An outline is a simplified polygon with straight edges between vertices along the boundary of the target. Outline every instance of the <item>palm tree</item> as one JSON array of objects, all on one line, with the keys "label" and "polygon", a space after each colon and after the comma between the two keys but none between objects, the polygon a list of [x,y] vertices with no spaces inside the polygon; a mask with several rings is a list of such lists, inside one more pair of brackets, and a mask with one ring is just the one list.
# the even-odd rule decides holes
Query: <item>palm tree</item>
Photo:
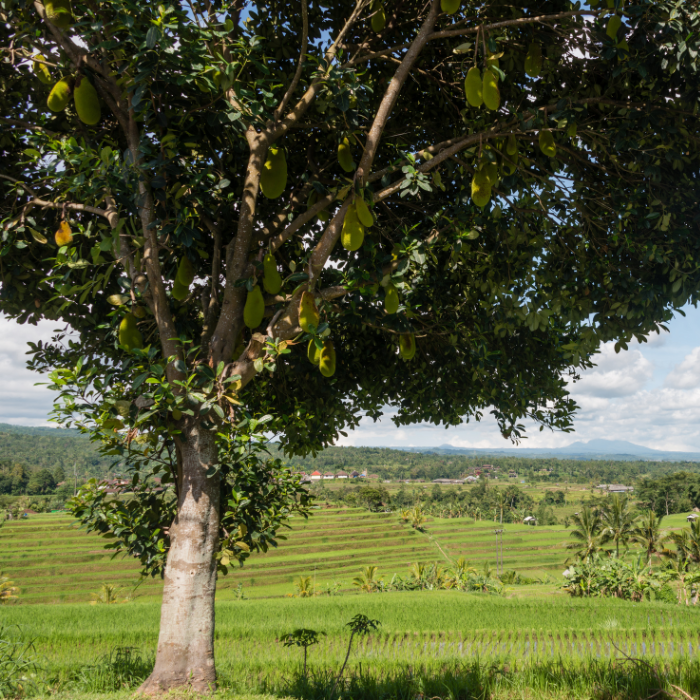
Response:
[{"label": "palm tree", "polygon": [[586,561],[594,554],[599,551],[601,543],[601,534],[600,527],[601,523],[599,515],[586,506],[580,513],[576,513],[572,517],[574,528],[570,533],[570,537],[577,541],[566,544],[566,548],[576,550],[575,555],[582,560]]},{"label": "palm tree", "polygon": [[361,591],[369,593],[376,591],[379,583],[379,579],[375,578],[379,567],[373,565],[361,567],[361,574],[353,579],[353,585],[357,586]]},{"label": "palm tree", "polygon": [[664,516],[658,517],[654,511],[649,510],[635,521],[635,526],[631,534],[631,540],[636,543],[641,545],[646,552],[646,559],[650,565],[653,555],[667,555],[668,551],[662,544],[664,539],[661,529],[661,523]]},{"label": "palm tree", "polygon": [[93,593],[91,604],[115,604],[120,602],[118,596],[120,588],[111,584],[103,583],[98,593]]},{"label": "palm tree", "polygon": [[426,518],[422,506],[418,505],[411,512],[411,521],[412,527],[422,532]]},{"label": "palm tree", "polygon": [[13,583],[9,578],[2,575],[0,571],[0,604],[5,604],[16,598],[18,590],[13,584]]},{"label": "palm tree", "polygon": [[297,589],[297,597],[303,598],[306,597],[313,597],[315,593],[314,592],[314,588],[311,576],[306,577],[300,576],[296,582],[295,585]]},{"label": "palm tree", "polygon": [[601,532],[603,542],[612,541],[615,543],[616,556],[619,556],[620,544],[626,545],[631,537],[634,527],[634,517],[629,507],[629,503],[626,497],[615,494],[606,505],[601,514],[601,523],[602,527]]},{"label": "palm tree", "polygon": [[676,547],[675,551],[671,550],[664,550],[662,553],[679,561],[683,561],[689,563],[700,563],[700,520],[693,520],[689,528],[685,528],[680,531],[670,533],[665,539],[666,542],[670,542]]},{"label": "palm tree", "polygon": [[424,589],[427,583],[427,565],[419,562],[415,562],[409,566],[409,573],[413,578],[416,584],[422,589]]}]

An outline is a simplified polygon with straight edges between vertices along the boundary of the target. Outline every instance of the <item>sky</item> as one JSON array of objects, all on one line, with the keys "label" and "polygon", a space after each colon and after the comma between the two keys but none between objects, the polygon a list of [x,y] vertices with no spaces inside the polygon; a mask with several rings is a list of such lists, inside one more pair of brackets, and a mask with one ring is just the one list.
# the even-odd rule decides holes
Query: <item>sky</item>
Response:
[{"label": "sky", "polygon": [[[678,314],[668,326],[670,332],[652,336],[646,344],[632,343],[628,350],[615,354],[612,345],[606,345],[596,359],[596,366],[584,372],[580,381],[571,386],[571,393],[581,407],[574,424],[575,433],[539,432],[537,426],[526,424],[529,437],[521,443],[522,448],[562,447],[578,440],[605,439],[625,440],[654,449],[685,451],[700,451],[700,310],[689,307],[684,318]],[[47,381],[45,377],[28,371],[25,366],[28,341],[48,340],[57,324],[45,321],[36,326],[20,325],[0,315],[0,423],[34,426],[47,426],[53,396],[46,387],[34,384]],[[468,448],[502,448],[512,446],[499,435],[494,418],[487,414],[480,423],[471,423],[449,428],[423,424],[396,428],[388,416],[378,423],[367,420],[338,443],[343,445],[400,447],[449,445]]]}]

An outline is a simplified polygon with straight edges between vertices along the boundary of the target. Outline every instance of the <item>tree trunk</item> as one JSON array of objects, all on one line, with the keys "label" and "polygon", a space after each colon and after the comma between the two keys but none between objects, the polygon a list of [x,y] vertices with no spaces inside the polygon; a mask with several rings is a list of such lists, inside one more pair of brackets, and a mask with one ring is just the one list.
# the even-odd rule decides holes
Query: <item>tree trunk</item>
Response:
[{"label": "tree trunk", "polygon": [[216,574],[216,552],[218,543],[220,484],[218,475],[207,479],[206,472],[217,460],[216,447],[213,434],[193,422],[183,427],[183,434],[178,446],[181,468],[177,514],[170,530],[170,545],[165,572],[158,646],[155,666],[152,673],[138,690],[144,694],[158,694],[175,687],[188,686],[198,692],[209,692],[215,689],[216,676],[213,645],[214,637]]}]

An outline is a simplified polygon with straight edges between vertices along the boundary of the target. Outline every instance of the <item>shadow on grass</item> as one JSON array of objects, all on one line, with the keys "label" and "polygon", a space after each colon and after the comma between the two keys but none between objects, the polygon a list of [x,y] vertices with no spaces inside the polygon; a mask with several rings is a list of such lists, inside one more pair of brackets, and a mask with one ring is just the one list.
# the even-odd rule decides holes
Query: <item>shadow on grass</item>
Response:
[{"label": "shadow on grass", "polygon": [[306,678],[300,674],[274,685],[255,689],[261,692],[307,700],[485,700],[516,698],[583,698],[597,700],[695,700],[700,690],[700,662],[682,661],[655,664],[633,659],[621,661],[593,661],[586,663],[556,661],[518,666],[513,665],[473,663],[443,667],[440,671],[408,668],[385,673],[362,671],[347,675],[343,683],[338,685],[334,697],[330,697],[335,677],[331,671],[312,670]]}]

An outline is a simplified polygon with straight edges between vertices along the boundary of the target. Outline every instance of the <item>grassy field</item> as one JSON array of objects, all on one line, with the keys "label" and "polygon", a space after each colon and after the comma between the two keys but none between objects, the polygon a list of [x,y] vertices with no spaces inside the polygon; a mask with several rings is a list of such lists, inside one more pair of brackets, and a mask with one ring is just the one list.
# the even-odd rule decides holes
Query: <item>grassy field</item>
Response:
[{"label": "grassy field", "polygon": [[[626,684],[632,681],[641,668],[626,663],[625,655],[650,660],[657,672],[690,688],[700,679],[698,650],[700,643],[700,610],[656,603],[635,604],[619,600],[509,599],[446,591],[351,595],[306,599],[221,601],[217,605],[216,657],[222,686],[230,693],[264,693],[309,697],[327,687],[329,673],[341,667],[349,636],[345,623],[358,612],[382,622],[379,631],[359,640],[352,652],[348,678],[358,686],[347,697],[395,697],[379,694],[379,686],[395,684],[395,692],[420,678],[432,689],[430,697],[450,697],[443,684],[450,682],[461,684],[453,699],[479,697],[479,693],[466,692],[464,684],[499,687],[508,698],[509,683],[529,692],[544,683],[550,688],[566,691],[561,697],[594,697],[566,694],[601,681],[599,676],[626,669]],[[156,601],[107,606],[71,605],[10,606],[2,609],[2,623],[11,637],[19,628],[26,637],[34,639],[43,674],[51,688],[69,693],[118,689],[111,688],[118,648],[129,648],[129,669],[133,676],[143,677],[151,667],[157,636],[159,609]],[[301,626],[327,633],[309,653],[312,688],[300,688],[300,650],[282,647],[279,636]],[[536,697],[560,697],[540,692]],[[622,682],[615,676],[605,682]],[[524,692],[511,697],[530,697]],[[629,692],[619,697],[637,697]]]},{"label": "grassy field", "polygon": [[[285,596],[294,592],[293,581],[301,575],[313,577],[318,589],[337,583],[344,590],[352,589],[351,582],[361,566],[376,565],[387,580],[395,573],[405,575],[411,562],[447,561],[463,556],[479,568],[496,565],[494,523],[486,520],[474,522],[472,518],[449,519],[429,518],[426,533],[420,533],[403,523],[396,514],[374,514],[362,509],[325,508],[315,512],[311,518],[292,521],[293,528],[279,547],[266,554],[255,554],[246,564],[218,582],[219,600],[233,599],[240,583],[247,597]],[[21,603],[87,602],[103,583],[120,586],[125,594],[138,582],[138,562],[120,557],[113,560],[102,539],[79,529],[71,518],[63,514],[32,515],[27,521],[7,522],[0,532],[0,568],[20,589]],[[505,524],[503,540],[504,567],[550,583],[546,586],[520,587],[510,593],[525,595],[555,594],[568,552],[564,549],[569,533],[563,526],[539,527]],[[138,589],[137,596],[147,598],[157,596],[161,593],[160,579],[148,579]],[[663,521],[667,527],[682,527],[685,523],[685,515],[674,515]]]}]

